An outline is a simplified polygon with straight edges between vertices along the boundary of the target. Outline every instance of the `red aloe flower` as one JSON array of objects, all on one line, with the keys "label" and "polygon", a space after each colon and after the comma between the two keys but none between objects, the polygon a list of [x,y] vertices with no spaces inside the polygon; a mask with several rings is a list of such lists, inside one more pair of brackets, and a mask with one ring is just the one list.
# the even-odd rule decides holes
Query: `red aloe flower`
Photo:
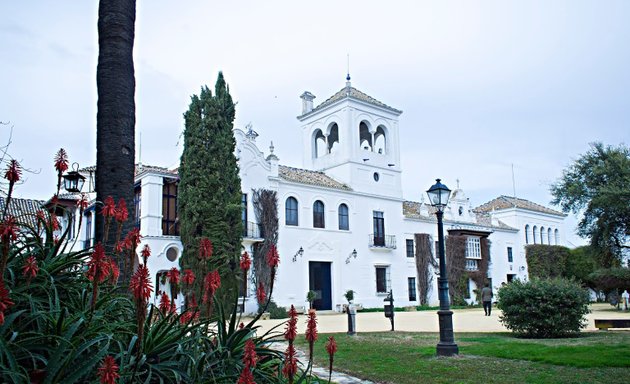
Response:
[{"label": "red aloe flower", "polygon": [[251,265],[251,260],[247,252],[245,252],[241,255],[240,262],[240,268],[243,272],[245,275],[249,269]]},{"label": "red aloe flower", "polygon": [[170,285],[179,284],[180,280],[180,271],[175,267],[171,268],[167,273],[167,277],[169,280]]},{"label": "red aloe flower", "polygon": [[192,319],[193,317],[193,313],[190,311],[188,311],[183,314],[182,315],[179,320],[181,324],[185,324],[189,323]]},{"label": "red aloe flower", "polygon": [[289,382],[292,382],[294,376],[297,372],[297,361],[296,350],[291,342],[285,352],[285,359],[284,366],[282,372],[285,377],[289,378]]},{"label": "red aloe flower", "polygon": [[50,215],[50,226],[54,232],[61,229],[61,226],[59,221],[55,213],[53,211]]},{"label": "red aloe flower", "polygon": [[265,302],[266,296],[265,290],[263,285],[262,282],[259,282],[256,293],[257,300],[259,304],[261,304]]},{"label": "red aloe flower", "polygon": [[243,363],[246,368],[254,368],[257,363],[258,357],[256,353],[256,346],[252,339],[248,339],[245,343],[244,349],[244,353],[242,359]]},{"label": "red aloe flower", "polygon": [[199,258],[208,260],[207,259],[211,258],[213,251],[213,245],[210,239],[209,239],[205,237],[200,240],[199,253]]},{"label": "red aloe flower", "polygon": [[295,340],[297,333],[297,312],[292,304],[289,311],[289,318],[284,335],[284,338],[290,342],[292,342]]},{"label": "red aloe flower", "polygon": [[117,222],[121,223],[125,222],[128,218],[128,210],[124,199],[122,197],[119,201],[118,206],[115,210],[114,215]]},{"label": "red aloe flower", "polygon": [[244,367],[238,379],[237,384],[256,384],[252,373],[251,371],[248,367]]},{"label": "red aloe flower", "polygon": [[141,256],[143,257],[144,263],[146,263],[146,259],[151,255],[151,250],[149,245],[147,244],[145,244],[141,251]]},{"label": "red aloe flower", "polygon": [[182,280],[185,284],[190,285],[191,285],[194,283],[195,277],[194,272],[190,269],[186,269],[185,271],[184,269],[184,274],[182,278]]},{"label": "red aloe flower", "polygon": [[0,238],[3,243],[8,244],[12,240],[16,240],[18,233],[18,229],[15,216],[8,215],[5,219],[3,223],[0,224]]},{"label": "red aloe flower", "polygon": [[81,197],[77,202],[77,207],[79,207],[80,211],[83,212],[88,207],[89,203],[88,198],[86,193],[81,193]]},{"label": "red aloe flower", "polygon": [[328,351],[329,357],[329,383],[332,375],[332,371],[334,359],[334,354],[336,353],[337,349],[337,345],[335,340],[333,336],[328,337],[328,341],[325,346],[327,353]]},{"label": "red aloe flower", "polygon": [[115,384],[116,380],[121,377],[118,372],[119,368],[115,360],[112,356],[108,355],[104,359],[101,365],[98,369],[98,373],[100,377],[100,384]]},{"label": "red aloe flower", "polygon": [[38,232],[42,229],[41,228],[42,224],[46,223],[46,218],[45,214],[43,210],[38,210],[36,213],[37,228]]},{"label": "red aloe flower", "polygon": [[170,299],[168,295],[164,292],[161,296],[159,304],[159,310],[165,315],[170,311],[171,305]]},{"label": "red aloe flower", "polygon": [[29,281],[32,278],[36,277],[39,270],[35,256],[29,256],[26,260],[23,267],[22,266],[23,275],[28,277]]},{"label": "red aloe flower", "polygon": [[2,279],[0,279],[0,324],[1,326],[4,322],[4,311],[5,311],[15,303],[11,301],[9,296],[9,292],[6,288]]},{"label": "red aloe flower", "polygon": [[20,179],[22,172],[21,166],[19,164],[16,160],[10,160],[9,164],[5,173],[4,178],[8,180],[10,183],[14,183],[20,180]]},{"label": "red aloe flower", "polygon": [[276,247],[273,243],[267,252],[266,259],[267,263],[270,268],[272,268],[276,267],[279,263],[280,259],[279,260],[279,255]]},{"label": "red aloe flower", "polygon": [[150,281],[149,272],[148,268],[144,265],[140,265],[132,276],[130,280],[129,287],[135,298],[140,301],[146,302],[150,298],[153,288]]},{"label": "red aloe flower", "polygon": [[89,280],[94,282],[98,284],[104,281],[109,273],[111,269],[111,265],[108,259],[105,255],[104,248],[100,242],[95,245],[94,250],[93,251],[87,264],[88,270],[86,274]]},{"label": "red aloe flower", "polygon": [[333,336],[330,336],[325,346],[328,353],[331,359],[333,357],[337,350],[337,344]]},{"label": "red aloe flower", "polygon": [[109,275],[110,279],[109,280],[110,284],[116,284],[118,280],[120,274],[120,270],[117,264],[113,259],[109,258],[108,257],[109,269]]},{"label": "red aloe flower", "polygon": [[142,236],[141,237],[139,228],[132,228],[127,234],[125,238],[123,243],[125,248],[130,250],[134,250],[140,243]]},{"label": "red aloe flower", "polygon": [[112,196],[107,196],[105,199],[103,208],[101,209],[101,213],[104,217],[109,218],[114,217],[116,214],[116,206],[114,200]]},{"label": "red aloe flower", "polygon": [[55,156],[54,161],[55,168],[60,175],[67,170],[69,165],[68,161],[68,157],[66,152],[62,147],[57,153]]},{"label": "red aloe flower", "polygon": [[317,327],[316,312],[313,308],[308,311],[307,327],[305,335],[306,339],[309,343],[309,351],[310,353],[309,360],[312,361],[313,355],[313,350],[314,344],[318,336],[317,331]]},{"label": "red aloe flower", "polygon": [[221,286],[221,283],[220,275],[217,269],[213,271],[208,273],[204,280],[204,290],[203,303],[210,303],[217,289]]},{"label": "red aloe flower", "polygon": [[114,248],[114,252],[117,253],[121,253],[123,250],[125,243],[124,245],[124,240],[123,242],[119,241],[118,240],[115,244]]},{"label": "red aloe flower", "polygon": [[243,322],[242,321],[239,325],[239,329],[244,329],[245,326]]}]

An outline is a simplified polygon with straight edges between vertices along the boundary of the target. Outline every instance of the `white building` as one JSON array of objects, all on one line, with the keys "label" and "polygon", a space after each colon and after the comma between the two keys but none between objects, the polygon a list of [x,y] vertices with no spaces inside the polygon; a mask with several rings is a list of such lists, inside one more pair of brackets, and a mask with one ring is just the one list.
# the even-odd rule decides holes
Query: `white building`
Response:
[{"label": "white building", "polygon": [[[337,311],[345,302],[344,293],[351,289],[355,291],[355,302],[365,307],[382,307],[385,295],[392,290],[396,306],[419,306],[414,234],[427,234],[437,240],[437,226],[432,207],[423,202],[404,201],[401,183],[399,115],[403,112],[383,103],[352,87],[348,77],[347,85],[315,108],[312,94],[304,91],[302,113],[298,118],[302,132],[303,169],[280,165],[271,145],[268,156],[261,151],[256,141],[257,134],[250,128],[246,131],[234,129],[242,185],[245,229],[243,247],[251,254],[255,243],[260,242],[252,201],[252,190],[263,188],[276,191],[278,196],[279,230],[278,247],[281,259],[273,296],[279,306],[304,306],[308,290],[317,292],[316,309]],[[565,245],[564,214],[520,198],[502,196],[474,209],[459,184],[453,192],[444,216],[445,234],[466,236],[465,269],[473,272],[480,264],[484,239],[489,239],[490,264],[487,276],[494,287],[515,278],[528,278],[524,246],[529,243]],[[175,171],[158,167],[138,166],[136,172],[136,215],[144,243],[148,243],[153,251],[148,263],[153,276],[177,266],[183,248],[178,236],[176,203],[178,178]],[[253,312],[257,308],[253,284],[249,284],[245,312]],[[93,226],[89,211],[79,238],[90,241]],[[429,303],[437,304],[437,277],[427,295]],[[471,294],[469,301],[474,301],[475,283],[467,288]]]}]

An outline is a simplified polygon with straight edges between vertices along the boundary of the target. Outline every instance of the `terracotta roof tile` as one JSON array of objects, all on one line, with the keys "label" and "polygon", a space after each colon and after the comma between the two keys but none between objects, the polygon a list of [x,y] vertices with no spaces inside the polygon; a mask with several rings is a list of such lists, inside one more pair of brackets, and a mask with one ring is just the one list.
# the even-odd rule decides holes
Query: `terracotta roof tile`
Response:
[{"label": "terracotta roof tile", "polygon": [[[37,218],[36,220],[37,211],[43,208],[46,201],[17,198],[12,198],[7,213],[17,218],[18,223],[28,225],[33,227],[37,225]],[[0,197],[0,212],[4,212],[6,201],[6,197]]]},{"label": "terracotta roof tile", "polygon": [[351,191],[352,189],[348,186],[333,179],[322,172],[296,168],[280,165],[278,169],[279,177],[287,181],[330,188]]},{"label": "terracotta roof tile", "polygon": [[566,214],[529,201],[524,199],[502,195],[474,209],[473,211],[482,213],[505,209],[518,208],[537,212],[561,216],[566,216]]},{"label": "terracotta roof tile", "polygon": [[[433,221],[437,221],[435,214],[435,208],[429,204],[412,201],[403,201],[403,215],[408,218],[421,218]],[[456,220],[445,220],[451,223],[461,223],[468,226],[478,226],[490,228],[512,230],[516,230],[512,227],[507,225],[498,219],[493,225],[490,215],[486,213],[476,212],[474,223],[464,222],[459,222]],[[422,215],[420,214],[421,204],[427,209],[427,216]]]},{"label": "terracotta roof tile", "polygon": [[[146,172],[150,172],[166,174],[171,175],[174,177],[178,177],[178,169],[169,169],[165,167],[156,166],[141,164],[135,164],[135,176],[139,175]],[[96,166],[94,165],[92,166],[84,167],[79,170],[80,173],[96,173]]]},{"label": "terracotta roof tile", "polygon": [[327,106],[345,98],[351,98],[371,104],[379,107],[384,108],[390,111],[398,114],[402,113],[402,111],[389,106],[362,92],[353,87],[344,87],[339,91],[329,98],[310,111],[300,116],[306,116],[324,108]]}]

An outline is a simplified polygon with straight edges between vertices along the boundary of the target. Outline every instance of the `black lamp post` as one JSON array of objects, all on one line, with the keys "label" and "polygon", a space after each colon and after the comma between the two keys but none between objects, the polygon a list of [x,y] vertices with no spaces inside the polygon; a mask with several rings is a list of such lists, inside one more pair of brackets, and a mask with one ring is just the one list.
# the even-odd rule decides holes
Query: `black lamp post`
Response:
[{"label": "black lamp post", "polygon": [[436,179],[436,183],[427,192],[431,205],[436,208],[436,213],[438,224],[439,272],[438,284],[440,308],[438,312],[439,320],[440,340],[437,345],[437,356],[452,356],[458,354],[458,347],[454,340],[452,320],[452,312],[449,304],[448,281],[445,257],[445,252],[443,226],[443,212],[448,202],[451,191],[445,185],[440,182],[440,179]]},{"label": "black lamp post", "polygon": [[64,183],[64,188],[69,192],[80,192],[84,184],[86,178],[78,172],[78,167],[79,167],[78,163],[73,163],[73,170],[69,172],[65,175],[63,175]]}]

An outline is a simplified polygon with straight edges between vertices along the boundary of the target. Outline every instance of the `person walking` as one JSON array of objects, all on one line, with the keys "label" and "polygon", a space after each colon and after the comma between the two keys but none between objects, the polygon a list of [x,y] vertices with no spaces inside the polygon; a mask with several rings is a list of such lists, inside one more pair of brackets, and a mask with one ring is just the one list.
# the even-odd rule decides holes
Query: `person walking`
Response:
[{"label": "person walking", "polygon": [[492,300],[493,294],[492,290],[489,285],[487,282],[481,292],[481,298],[483,305],[485,316],[491,316]]}]

